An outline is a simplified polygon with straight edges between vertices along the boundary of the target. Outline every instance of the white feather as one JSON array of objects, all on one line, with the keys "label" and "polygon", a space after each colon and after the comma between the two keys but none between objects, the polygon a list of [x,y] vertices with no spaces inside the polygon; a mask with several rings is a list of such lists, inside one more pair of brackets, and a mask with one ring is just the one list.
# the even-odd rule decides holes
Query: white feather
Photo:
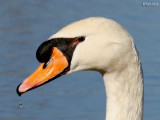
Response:
[{"label": "white feather", "polygon": [[71,68],[70,73],[82,70],[95,70],[100,72],[103,76],[106,89],[107,100],[106,115],[106,120],[143,120],[143,79],[140,60],[138,55],[132,38],[128,32],[120,25],[116,22],[112,20],[100,17],[93,17],[89,18],[75,22],[65,27],[58,32],[49,38],[68,37],[68,38],[72,37],[85,36],[85,41],[79,44],[76,48],[73,55],[71,63]]}]

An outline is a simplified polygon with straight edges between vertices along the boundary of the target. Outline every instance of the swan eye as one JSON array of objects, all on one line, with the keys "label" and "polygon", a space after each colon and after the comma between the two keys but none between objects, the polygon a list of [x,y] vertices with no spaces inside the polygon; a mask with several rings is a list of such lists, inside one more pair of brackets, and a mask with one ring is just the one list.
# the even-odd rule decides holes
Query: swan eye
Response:
[{"label": "swan eye", "polygon": [[81,42],[82,42],[86,39],[85,38],[84,36],[80,36],[82,37],[78,37],[78,41]]}]

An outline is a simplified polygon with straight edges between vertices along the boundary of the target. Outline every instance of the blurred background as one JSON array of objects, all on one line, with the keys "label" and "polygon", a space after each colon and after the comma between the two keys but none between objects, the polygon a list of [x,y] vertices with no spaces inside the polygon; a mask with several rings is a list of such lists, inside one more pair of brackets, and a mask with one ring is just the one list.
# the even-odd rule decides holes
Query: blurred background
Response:
[{"label": "blurred background", "polygon": [[[21,82],[36,69],[40,65],[36,59],[35,54],[38,47],[43,41],[66,25],[74,21],[88,17],[97,16],[107,17],[116,21],[126,28],[133,37],[136,45],[140,53],[143,65],[145,90],[144,109],[144,120],[160,120],[160,44],[160,4],[158,0],[152,0],[151,3],[157,3],[155,4],[148,5],[145,0],[136,0],[132,1],[124,0],[120,1],[112,0],[0,0],[0,120],[52,120],[50,119],[59,120],[105,120],[105,91],[102,76],[96,72],[79,72],[61,77],[56,80],[49,83],[25,94],[20,97],[16,94],[16,87]],[[19,103],[22,103],[23,107],[19,108]]]}]

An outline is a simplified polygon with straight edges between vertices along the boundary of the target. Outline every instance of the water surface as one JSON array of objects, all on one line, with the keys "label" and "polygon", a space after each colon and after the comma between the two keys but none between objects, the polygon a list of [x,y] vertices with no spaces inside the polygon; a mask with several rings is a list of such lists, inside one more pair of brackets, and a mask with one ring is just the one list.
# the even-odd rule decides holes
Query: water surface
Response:
[{"label": "water surface", "polygon": [[[114,0],[110,1],[104,0],[48,0],[30,0],[26,1],[22,0],[1,0],[0,9],[0,61],[0,120],[62,120],[105,120],[105,94],[103,82],[101,75],[95,72],[80,72],[58,78],[57,80],[53,81],[46,85],[25,94],[20,98],[16,95],[16,86],[36,69],[39,64],[36,59],[35,55],[37,47],[52,34],[71,22],[84,18],[92,16],[101,16],[116,20],[121,24],[130,32],[134,39],[137,47],[140,52],[143,65],[144,75],[145,80],[144,83],[145,87],[144,114],[144,120],[160,120],[160,53],[159,55],[160,47],[160,6],[142,6],[142,1],[137,0],[131,1],[124,0],[118,2]],[[22,103],[23,107],[21,110],[18,105]],[[155,3],[159,1],[151,1]]]}]

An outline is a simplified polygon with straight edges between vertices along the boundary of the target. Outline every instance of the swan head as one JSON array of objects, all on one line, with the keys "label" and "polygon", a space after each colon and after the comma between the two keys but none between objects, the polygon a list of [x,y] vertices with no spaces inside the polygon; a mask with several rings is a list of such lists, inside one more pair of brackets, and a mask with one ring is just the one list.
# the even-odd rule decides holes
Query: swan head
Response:
[{"label": "swan head", "polygon": [[38,61],[42,63],[37,70],[17,87],[17,93],[20,95],[25,92],[42,85],[64,74],[67,74],[83,70],[93,70],[98,71],[103,74],[105,73],[109,73],[122,70],[128,65],[130,60],[132,59],[131,54],[134,54],[133,49],[133,42],[131,37],[125,29],[120,25],[114,21],[109,19],[98,17],[93,17],[78,21],[68,25],[55,34],[51,36],[48,40],[41,44],[37,51],[37,54],[36,54]]}]

